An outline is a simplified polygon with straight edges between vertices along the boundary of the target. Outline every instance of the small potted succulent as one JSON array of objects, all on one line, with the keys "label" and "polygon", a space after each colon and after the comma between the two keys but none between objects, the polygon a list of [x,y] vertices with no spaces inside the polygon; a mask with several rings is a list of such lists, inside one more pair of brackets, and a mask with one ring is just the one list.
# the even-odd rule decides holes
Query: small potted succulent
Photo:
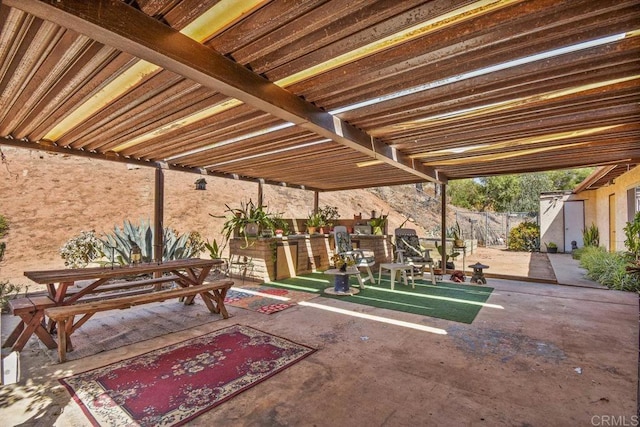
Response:
[{"label": "small potted succulent", "polygon": [[317,212],[317,213],[310,214],[306,222],[307,230],[309,234],[314,234],[325,225],[324,219],[321,213]]}]

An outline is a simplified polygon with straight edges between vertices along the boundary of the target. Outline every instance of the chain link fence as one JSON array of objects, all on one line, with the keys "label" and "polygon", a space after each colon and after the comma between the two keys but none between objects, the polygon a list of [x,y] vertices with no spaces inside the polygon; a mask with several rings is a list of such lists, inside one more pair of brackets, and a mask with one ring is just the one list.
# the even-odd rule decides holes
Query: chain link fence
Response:
[{"label": "chain link fence", "polygon": [[479,246],[507,247],[510,230],[525,221],[538,224],[538,218],[537,214],[517,212],[498,213],[484,212],[465,212],[455,211],[455,217],[465,238],[470,239],[477,239]]}]

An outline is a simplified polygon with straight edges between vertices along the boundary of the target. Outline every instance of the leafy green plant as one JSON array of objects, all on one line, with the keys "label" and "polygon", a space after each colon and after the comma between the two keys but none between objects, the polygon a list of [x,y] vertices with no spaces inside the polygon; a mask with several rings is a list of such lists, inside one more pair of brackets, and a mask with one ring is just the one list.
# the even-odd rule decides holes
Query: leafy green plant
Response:
[{"label": "leafy green plant", "polygon": [[60,249],[60,254],[64,261],[65,266],[72,268],[84,268],[90,263],[95,261],[103,256],[103,242],[95,235],[95,231],[81,231],[79,235],[68,240]]},{"label": "leafy green plant", "polygon": [[5,311],[7,303],[10,299],[15,298],[20,291],[21,288],[20,285],[16,285],[12,284],[7,281],[0,281],[0,310]]},{"label": "leafy green plant", "polygon": [[256,206],[251,199],[247,203],[241,202],[240,208],[232,208],[227,204],[225,204],[227,215],[218,215],[208,214],[215,218],[225,218],[226,220],[223,225],[222,233],[225,241],[228,241],[236,230],[240,235],[244,237],[245,243],[243,248],[249,247],[249,243],[246,231],[247,225],[252,223],[257,225],[259,229],[273,229],[272,214],[267,211],[265,206]]},{"label": "leafy green plant", "polygon": [[558,246],[557,245],[555,242],[547,242],[549,243],[545,243],[546,248],[557,249]]},{"label": "leafy green plant", "polygon": [[316,213],[309,214],[306,224],[307,227],[323,227],[325,224],[323,216],[318,212]]},{"label": "leafy green plant", "polygon": [[[122,229],[115,225],[112,233],[106,234],[102,242],[104,246],[103,251],[109,263],[113,262],[122,265],[131,263],[130,255],[134,243],[141,249],[142,262],[152,262],[153,255],[154,230],[148,221],[142,220],[139,225],[131,223],[129,220],[125,220]],[[180,235],[174,230],[166,227],[163,231],[163,248],[162,261],[194,257],[198,256],[205,246],[201,238],[194,237],[192,233]]]},{"label": "leafy green plant", "polygon": [[9,229],[9,224],[6,218],[2,215],[0,215],[0,238],[4,237],[8,231]]},{"label": "leafy green plant", "polygon": [[629,251],[636,260],[640,259],[640,212],[637,212],[634,217],[632,221],[628,222],[624,228],[625,236],[625,245]]},{"label": "leafy green plant", "polygon": [[222,253],[225,247],[226,247],[226,243],[221,246],[220,246],[216,239],[213,239],[212,243],[208,241],[204,243],[204,245],[206,249],[209,253],[210,258],[213,259],[218,259],[222,258]]},{"label": "leafy green plant", "polygon": [[317,211],[321,216],[323,220],[325,225],[332,227],[339,218],[338,207],[326,205]]},{"label": "leafy green plant", "polygon": [[[441,257],[441,260],[444,259],[446,264],[447,269],[454,269],[455,267],[454,262],[449,260],[455,260],[461,253],[456,251],[452,249],[452,252],[449,254],[447,254],[445,248],[444,250],[442,245],[439,245],[436,241],[436,248]],[[440,268],[442,268],[442,261],[440,261]]]},{"label": "leafy green plant", "polygon": [[588,271],[586,276],[612,289],[637,292],[640,291],[640,275],[636,274],[631,274],[627,271],[627,267],[632,265],[628,256],[620,252],[609,252],[600,247],[589,246],[583,248],[580,258],[580,265]]},{"label": "leafy green plant", "polygon": [[539,249],[538,245],[540,232],[539,227],[535,222],[525,221],[510,230],[508,249],[516,251],[535,251]]},{"label": "leafy green plant", "polygon": [[595,246],[595,247],[599,246],[599,230],[597,226],[592,222],[591,226],[583,230],[583,240],[584,246]]},{"label": "leafy green plant", "polygon": [[289,234],[289,223],[283,218],[282,218],[280,214],[274,214],[271,220],[272,220],[272,224],[274,232],[277,230],[282,230],[282,234],[286,236],[287,235]]}]

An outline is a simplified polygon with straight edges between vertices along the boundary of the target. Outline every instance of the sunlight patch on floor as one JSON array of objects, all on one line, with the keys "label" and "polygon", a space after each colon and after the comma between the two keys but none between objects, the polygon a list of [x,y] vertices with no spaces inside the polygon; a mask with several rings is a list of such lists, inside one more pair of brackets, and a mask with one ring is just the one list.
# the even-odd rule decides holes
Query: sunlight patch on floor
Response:
[{"label": "sunlight patch on floor", "polygon": [[441,335],[447,335],[447,332],[443,329],[427,326],[409,322],[396,320],[384,317],[371,315],[358,312],[324,305],[305,301],[298,303],[300,305],[318,309],[351,316],[375,321],[409,328],[423,331]]}]

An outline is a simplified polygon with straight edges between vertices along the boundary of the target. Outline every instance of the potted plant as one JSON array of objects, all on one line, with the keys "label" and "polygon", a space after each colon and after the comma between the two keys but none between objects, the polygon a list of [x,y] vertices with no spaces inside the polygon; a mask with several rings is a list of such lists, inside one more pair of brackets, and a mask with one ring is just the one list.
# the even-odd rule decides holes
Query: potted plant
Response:
[{"label": "potted plant", "polygon": [[372,218],[369,222],[372,228],[372,231],[374,235],[382,235],[384,231],[384,228],[387,222],[388,214],[386,215],[380,215],[382,216],[376,218]]},{"label": "potted plant", "polygon": [[553,242],[547,242],[549,243],[545,243],[547,250],[548,253],[557,253],[557,248],[558,250],[557,244]]},{"label": "potted plant", "polygon": [[436,246],[437,250],[441,256],[441,260],[440,260],[438,265],[441,270],[442,268],[442,262],[443,258],[446,264],[446,268],[451,270],[455,269],[455,265],[453,261],[449,261],[451,260],[455,260],[460,254],[460,252],[452,251],[451,254],[446,254],[446,250],[445,249],[444,251],[442,246],[436,243]]},{"label": "potted plant", "polygon": [[451,228],[451,237],[453,238],[454,242],[454,247],[456,247],[460,248],[465,246],[464,237],[460,226],[458,222],[456,221],[455,225]]},{"label": "potted plant", "polygon": [[321,216],[323,220],[325,226],[329,227],[331,229],[339,218],[338,207],[333,207],[327,205],[321,208],[320,208],[318,212]]},{"label": "potted plant", "polygon": [[314,234],[321,228],[325,225],[323,217],[320,212],[316,212],[309,215],[309,216],[306,222],[307,230],[309,234]]},{"label": "potted plant", "polygon": [[276,237],[281,237],[285,235],[288,235],[289,231],[289,225],[287,221],[281,217],[281,214],[274,214],[272,218],[271,217],[273,229]]},{"label": "potted plant", "polygon": [[264,206],[257,206],[250,200],[246,204],[241,201],[240,208],[233,208],[225,204],[226,212],[231,214],[230,217],[210,215],[217,218],[228,218],[223,225],[222,233],[227,241],[236,232],[245,239],[244,249],[249,246],[248,237],[253,237],[258,236],[260,229],[272,229],[272,215],[267,212]]}]

